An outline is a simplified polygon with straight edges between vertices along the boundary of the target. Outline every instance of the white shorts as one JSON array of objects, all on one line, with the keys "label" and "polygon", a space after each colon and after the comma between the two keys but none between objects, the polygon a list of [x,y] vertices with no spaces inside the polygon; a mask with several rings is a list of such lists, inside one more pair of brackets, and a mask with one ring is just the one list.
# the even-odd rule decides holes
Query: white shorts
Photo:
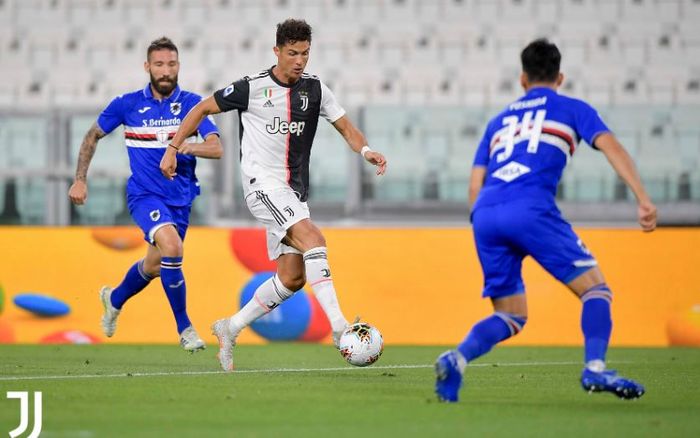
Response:
[{"label": "white shorts", "polygon": [[257,190],[248,194],[246,198],[247,206],[254,217],[266,227],[267,237],[268,256],[270,260],[275,260],[283,254],[301,254],[301,252],[291,246],[285,245],[282,241],[285,237],[289,228],[302,220],[310,218],[310,213],[306,202],[301,202],[294,191],[290,187],[267,190]]}]

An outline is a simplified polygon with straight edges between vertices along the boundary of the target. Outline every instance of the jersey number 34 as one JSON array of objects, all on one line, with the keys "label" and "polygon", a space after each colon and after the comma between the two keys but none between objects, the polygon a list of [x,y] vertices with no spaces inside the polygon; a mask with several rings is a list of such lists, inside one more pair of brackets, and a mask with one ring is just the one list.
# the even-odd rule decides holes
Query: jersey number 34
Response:
[{"label": "jersey number 34", "polygon": [[513,153],[514,145],[529,138],[527,149],[527,153],[537,153],[538,147],[543,125],[546,115],[546,110],[542,109],[535,112],[531,111],[524,112],[521,121],[518,116],[508,116],[503,118],[503,125],[508,127],[504,136],[505,144],[505,149],[496,156],[497,162],[502,162],[508,159]]}]

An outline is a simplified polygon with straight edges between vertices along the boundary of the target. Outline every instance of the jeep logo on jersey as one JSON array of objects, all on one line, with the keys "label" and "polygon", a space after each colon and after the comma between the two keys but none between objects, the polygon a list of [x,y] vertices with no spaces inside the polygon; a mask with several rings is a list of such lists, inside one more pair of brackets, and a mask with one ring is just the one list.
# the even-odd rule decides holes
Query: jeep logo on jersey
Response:
[{"label": "jeep logo on jersey", "polygon": [[305,122],[292,122],[282,121],[280,117],[275,117],[271,125],[270,124],[266,125],[266,129],[269,134],[275,134],[279,133],[284,134],[294,134],[298,136],[302,135],[305,126]]},{"label": "jeep logo on jersey", "polygon": [[172,102],[174,103],[170,103],[170,109],[171,113],[175,116],[179,115],[181,111],[181,103],[177,102]]},{"label": "jeep logo on jersey", "polygon": [[156,132],[156,137],[158,141],[162,144],[166,144],[168,141],[169,133],[164,130],[160,130]]}]

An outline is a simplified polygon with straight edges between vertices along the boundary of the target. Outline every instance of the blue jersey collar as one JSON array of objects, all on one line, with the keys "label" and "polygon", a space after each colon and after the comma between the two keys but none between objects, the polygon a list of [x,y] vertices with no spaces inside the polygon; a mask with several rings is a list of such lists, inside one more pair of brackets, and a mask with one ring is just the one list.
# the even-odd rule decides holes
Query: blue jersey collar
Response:
[{"label": "blue jersey collar", "polygon": [[[177,101],[181,93],[181,89],[178,84],[173,91],[170,96],[162,100],[165,102],[172,102]],[[156,100],[152,92],[151,85],[149,81],[143,89],[143,93],[146,98]]]},{"label": "blue jersey collar", "polygon": [[548,87],[533,87],[527,91],[526,96],[537,96],[550,95],[554,95],[558,94],[557,91],[552,89]]}]

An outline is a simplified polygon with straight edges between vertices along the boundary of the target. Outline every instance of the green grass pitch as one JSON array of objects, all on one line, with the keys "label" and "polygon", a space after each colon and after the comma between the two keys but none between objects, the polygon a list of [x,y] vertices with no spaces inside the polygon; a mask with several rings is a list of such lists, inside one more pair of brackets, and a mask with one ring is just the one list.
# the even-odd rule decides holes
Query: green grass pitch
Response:
[{"label": "green grass pitch", "polygon": [[19,425],[19,400],[5,398],[7,391],[43,391],[43,437],[279,437],[283,436],[324,437],[436,437],[440,436],[597,437],[679,437],[700,436],[700,349],[613,349],[609,355],[610,366],[647,385],[647,394],[638,401],[623,401],[609,394],[587,394],[579,387],[581,348],[502,347],[469,366],[460,402],[453,405],[439,404],[434,397],[432,361],[445,347],[387,347],[381,360],[370,368],[355,368],[346,364],[332,347],[306,344],[274,344],[262,346],[239,346],[235,352],[237,372],[219,373],[215,346],[191,356],[177,346],[0,346],[0,436]]}]

